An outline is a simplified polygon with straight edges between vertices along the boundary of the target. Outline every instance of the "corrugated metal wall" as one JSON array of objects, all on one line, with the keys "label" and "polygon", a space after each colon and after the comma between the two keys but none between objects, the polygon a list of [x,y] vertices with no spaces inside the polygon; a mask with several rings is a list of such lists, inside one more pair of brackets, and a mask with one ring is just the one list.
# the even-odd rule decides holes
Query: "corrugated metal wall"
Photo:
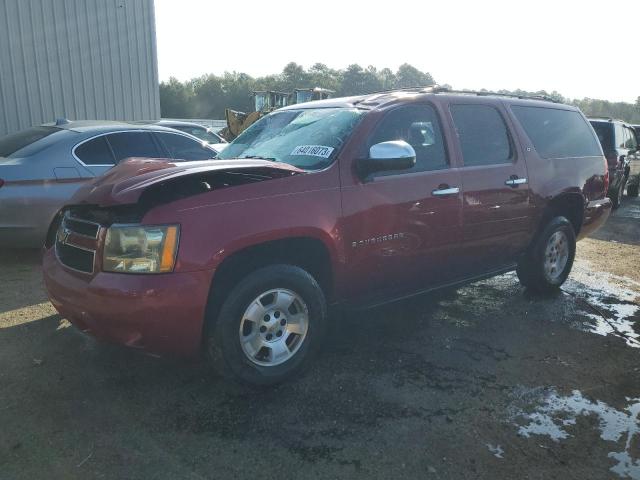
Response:
[{"label": "corrugated metal wall", "polygon": [[0,135],[16,131],[30,126],[53,121],[57,118],[127,120],[158,119],[160,115],[154,8],[153,0],[0,0]]}]

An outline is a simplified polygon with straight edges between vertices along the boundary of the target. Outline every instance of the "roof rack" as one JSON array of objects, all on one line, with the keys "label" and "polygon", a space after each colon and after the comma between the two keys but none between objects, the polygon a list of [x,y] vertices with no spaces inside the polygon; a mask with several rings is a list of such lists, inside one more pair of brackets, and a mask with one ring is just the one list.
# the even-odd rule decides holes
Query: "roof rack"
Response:
[{"label": "roof rack", "polygon": [[480,96],[498,96],[528,100],[534,100],[547,101],[555,103],[563,103],[563,102],[547,95],[529,95],[505,93],[501,93],[490,91],[460,90],[452,89],[448,87],[439,85],[431,85],[429,86],[419,86],[391,89],[375,92],[369,95],[382,94],[392,92],[401,91],[405,92],[428,93],[441,93],[464,94]]},{"label": "roof rack", "polygon": [[448,89],[442,86],[439,91],[434,93],[443,93],[466,94],[481,96],[498,96],[528,100],[536,100],[547,101],[555,103],[563,103],[563,102],[547,95],[540,95],[536,94],[530,95],[526,94],[506,93],[502,93],[490,91],[462,90]]},{"label": "roof rack", "polygon": [[620,122],[625,123],[623,120],[615,119],[611,117],[605,116],[587,116],[588,120],[598,120],[612,122],[616,121]]}]

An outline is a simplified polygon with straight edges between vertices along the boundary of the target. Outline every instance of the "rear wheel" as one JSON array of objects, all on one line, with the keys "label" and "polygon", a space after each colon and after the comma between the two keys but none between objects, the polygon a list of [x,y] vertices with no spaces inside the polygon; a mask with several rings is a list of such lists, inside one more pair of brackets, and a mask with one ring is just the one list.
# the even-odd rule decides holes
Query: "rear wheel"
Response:
[{"label": "rear wheel", "polygon": [[525,256],[520,261],[517,268],[517,273],[521,284],[533,290],[544,292],[556,290],[565,282],[571,270],[575,255],[575,249],[576,243],[575,234],[572,224],[564,217],[560,216],[552,219],[536,239]]},{"label": "rear wheel", "polygon": [[622,202],[623,196],[624,191],[627,179],[623,178],[620,183],[620,184],[611,197],[612,203],[612,208],[615,209],[619,208]]},{"label": "rear wheel", "polygon": [[269,385],[281,382],[300,372],[308,363],[319,347],[325,329],[326,319],[326,302],[321,287],[311,275],[299,267],[288,265],[273,265],[255,271],[242,280],[231,292],[222,306],[214,328],[210,328],[207,340],[207,350],[210,359],[223,374],[229,373],[247,383],[255,385]]}]

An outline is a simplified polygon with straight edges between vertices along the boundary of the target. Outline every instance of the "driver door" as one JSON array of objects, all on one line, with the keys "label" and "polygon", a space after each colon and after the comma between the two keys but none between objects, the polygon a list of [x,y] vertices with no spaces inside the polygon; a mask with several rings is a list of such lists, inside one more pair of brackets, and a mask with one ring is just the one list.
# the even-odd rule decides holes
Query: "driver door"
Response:
[{"label": "driver door", "polygon": [[387,113],[370,136],[367,147],[384,141],[403,140],[412,145],[416,153],[416,163],[411,169],[373,173],[364,178],[353,176],[353,183],[342,188],[347,267],[347,289],[350,295],[365,303],[374,303],[382,298],[397,297],[445,283],[459,276],[456,252],[460,245],[462,233],[462,197],[460,172],[450,165],[439,115],[435,107],[429,104],[412,104],[397,107]]}]

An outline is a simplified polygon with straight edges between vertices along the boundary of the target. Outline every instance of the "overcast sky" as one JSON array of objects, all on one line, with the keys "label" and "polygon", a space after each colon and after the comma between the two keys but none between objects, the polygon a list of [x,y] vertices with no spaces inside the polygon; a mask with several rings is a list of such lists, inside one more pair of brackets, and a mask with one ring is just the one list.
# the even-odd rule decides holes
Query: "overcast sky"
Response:
[{"label": "overcast sky", "polygon": [[632,102],[640,95],[640,0],[576,1],[563,0],[509,1],[490,0],[462,1],[395,0],[377,1],[324,0],[317,2],[277,0],[155,0],[159,71],[161,81],[173,76],[184,80],[207,73],[221,74],[225,71],[239,71],[255,76],[277,73],[291,60],[308,67],[318,61],[334,68],[343,68],[352,63],[395,69],[405,61],[431,74],[438,83],[447,83],[456,88],[516,89],[557,91],[571,98],[587,97]]}]

